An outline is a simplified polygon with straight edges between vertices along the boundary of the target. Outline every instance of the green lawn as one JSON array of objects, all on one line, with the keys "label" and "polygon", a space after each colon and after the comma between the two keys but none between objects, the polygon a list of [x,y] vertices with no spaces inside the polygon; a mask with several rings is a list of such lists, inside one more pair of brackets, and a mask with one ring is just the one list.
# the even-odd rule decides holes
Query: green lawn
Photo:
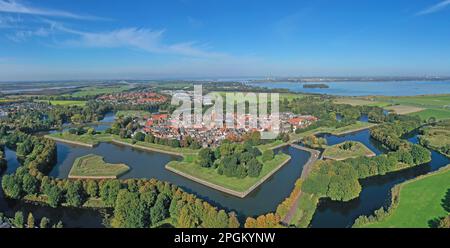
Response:
[{"label": "green lawn", "polygon": [[[201,167],[193,161],[172,161],[167,164],[167,167],[169,167],[192,176],[206,181],[235,191],[242,192],[247,190],[254,185],[265,176],[271,172],[282,163],[291,157],[286,154],[277,154],[273,160],[264,163],[260,176],[255,178],[251,177],[247,177],[242,179],[234,177],[228,177],[224,175],[219,175],[215,169]],[[261,157],[258,157],[261,163]]]},{"label": "green lawn", "polygon": [[431,117],[434,117],[440,120],[445,119],[450,119],[450,94],[445,94],[443,95],[425,95],[417,96],[395,97],[388,96],[382,97],[377,97],[375,100],[389,103],[392,105],[398,105],[415,107],[425,109],[415,113],[409,113],[409,115],[415,115],[420,116],[422,120],[427,120]]},{"label": "green lawn", "polygon": [[448,95],[427,95],[419,96],[397,97],[381,97],[377,98],[377,100],[387,102],[389,102],[393,104],[400,104],[405,105],[416,106],[426,108],[442,108],[450,106],[450,95],[446,94]]},{"label": "green lawn", "polygon": [[418,112],[409,114],[409,115],[414,116],[418,116],[423,120],[425,121],[432,117],[436,118],[438,120],[450,119],[450,109],[428,109]]},{"label": "green lawn", "polygon": [[303,192],[301,196],[298,200],[298,206],[292,219],[290,224],[300,228],[307,228],[309,225],[312,219],[317,207],[319,200],[315,195],[304,192]]},{"label": "green lawn", "polygon": [[91,177],[100,178],[116,178],[121,175],[127,172],[130,168],[125,164],[110,164],[105,162],[102,157],[94,154],[90,154],[85,156],[80,157],[75,160],[69,174],[69,178],[93,178]]},{"label": "green lawn", "polygon": [[344,149],[344,144],[348,143],[346,142],[327,147],[324,152],[323,154],[324,158],[328,159],[337,160],[344,160],[346,159],[359,157],[366,156],[375,156],[375,153],[368,148],[363,144],[359,142],[354,142],[353,140],[352,145],[349,149]]},{"label": "green lawn", "polygon": [[119,93],[128,90],[132,88],[131,86],[125,85],[127,86],[123,86],[103,87],[87,87],[83,88],[79,91],[75,92],[70,95],[73,97],[78,97],[93,96],[105,94]]},{"label": "green lawn", "polygon": [[378,222],[368,224],[362,227],[378,227],[413,228],[430,227],[430,221],[436,218],[447,216],[450,213],[444,209],[442,201],[450,188],[450,168],[448,167],[441,171],[418,179],[412,180],[402,184],[400,189],[398,206],[396,206],[391,210],[392,212],[389,216]]},{"label": "green lawn", "polygon": [[385,107],[385,109],[401,115],[417,113],[424,110],[425,109],[416,106],[404,105],[395,105],[391,106]]},{"label": "green lawn", "polygon": [[115,115],[116,117],[120,116],[129,117],[139,117],[141,118],[146,117],[150,117],[152,115],[149,111],[133,110],[126,110],[124,111],[118,111]]},{"label": "green lawn", "polygon": [[79,135],[71,134],[68,132],[64,132],[62,133],[57,133],[46,135],[49,137],[75,142],[76,142],[88,145],[97,145],[102,142],[108,142],[112,140],[112,136],[109,134],[102,134],[104,133],[93,135],[87,135],[89,134]]},{"label": "green lawn", "polygon": [[365,105],[366,106],[370,106],[385,107],[391,105],[391,103],[373,100],[374,99],[362,98],[351,97],[348,97],[344,98],[338,98],[334,100],[335,103],[340,104],[348,104],[354,106],[361,106]]},{"label": "green lawn", "polygon": [[196,155],[199,151],[200,150],[195,150],[188,148],[172,147],[170,146],[151,143],[143,142],[136,142],[134,145],[132,139],[122,139],[117,136],[118,135],[114,135],[113,134],[112,139],[132,145],[139,146],[145,148],[154,149],[152,150],[163,152],[168,152],[178,154],[184,156],[189,156]]},{"label": "green lawn", "polygon": [[72,106],[85,106],[86,102],[87,101],[83,101],[65,100],[36,100],[36,102],[46,102],[52,105]]}]

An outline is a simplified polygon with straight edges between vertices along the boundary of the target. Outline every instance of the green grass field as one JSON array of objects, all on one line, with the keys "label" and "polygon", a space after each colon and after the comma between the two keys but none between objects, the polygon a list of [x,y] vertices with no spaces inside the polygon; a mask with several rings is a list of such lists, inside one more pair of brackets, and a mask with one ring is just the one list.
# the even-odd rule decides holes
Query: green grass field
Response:
[{"label": "green grass field", "polygon": [[399,97],[378,97],[377,100],[394,104],[398,104],[414,106],[425,108],[443,108],[447,106],[448,108],[450,105],[450,95],[425,95],[421,96],[417,96]]},{"label": "green grass field", "polygon": [[[219,175],[216,170],[209,168],[204,168],[200,166],[194,162],[195,160],[187,162],[186,160],[180,162],[178,161],[172,161],[167,164],[167,167],[169,167],[192,176],[223,187],[229,189],[240,192],[244,192],[254,185],[259,181],[265,176],[271,172],[281,164],[290,158],[290,156],[286,154],[277,154],[273,160],[264,163],[260,176],[255,178],[251,177],[247,177],[242,179],[234,177],[228,177],[224,175]],[[261,163],[261,156],[257,158]]]},{"label": "green grass field", "polygon": [[102,157],[94,154],[90,154],[85,156],[77,158],[74,162],[69,174],[69,178],[116,178],[121,175],[127,172],[130,168],[125,164],[110,164],[105,162]]},{"label": "green grass field", "polygon": [[128,90],[132,88],[133,87],[126,85],[128,86],[124,86],[104,87],[87,87],[83,88],[79,91],[75,92],[70,95],[73,97],[80,97],[93,96],[105,94],[119,93]]},{"label": "green grass field", "polygon": [[102,134],[90,135],[86,134],[82,135],[78,135],[70,134],[69,132],[66,132],[62,133],[57,133],[46,135],[49,137],[75,142],[76,142],[89,145],[96,145],[102,142],[108,142],[112,140],[112,136],[109,134]]},{"label": "green grass field", "polygon": [[402,184],[400,189],[398,206],[395,207],[391,210],[392,212],[389,216],[378,222],[368,224],[362,227],[381,228],[379,227],[394,228],[421,228],[430,227],[430,221],[442,217],[446,216],[450,213],[443,208],[443,200],[447,192],[450,188],[450,169],[448,166],[447,168],[427,176],[409,181]]},{"label": "green grass field", "polygon": [[415,116],[419,116],[422,120],[427,121],[430,117],[434,117],[439,120],[450,119],[450,95],[446,94],[447,95],[425,95],[419,96],[397,97],[378,97],[377,100],[387,102],[395,105],[410,106],[425,109],[415,113],[409,113],[409,115]]},{"label": "green grass field", "polygon": [[450,144],[450,122],[448,121],[447,121],[443,123],[439,123],[433,126],[430,126],[422,128],[423,133],[424,134],[419,136],[422,143],[426,144],[428,147],[438,151]]},{"label": "green grass field", "polygon": [[340,104],[348,104],[354,106],[364,106],[362,105],[368,106],[372,106],[385,107],[391,105],[390,103],[380,101],[376,101],[372,99],[364,98],[346,97],[348,98],[338,98],[334,100],[335,103]]},{"label": "green grass field", "polygon": [[385,107],[385,109],[401,115],[416,113],[417,113],[424,110],[424,109],[419,107],[406,105],[395,105],[391,106]]},{"label": "green grass field", "polygon": [[409,114],[409,115],[414,116],[419,116],[422,120],[426,121],[431,117],[433,117],[437,119],[437,120],[441,120],[450,119],[450,109],[428,109],[418,112]]},{"label": "green grass field", "polygon": [[352,142],[353,145],[352,145],[350,149],[344,149],[343,146],[346,142],[343,143],[334,145],[335,146],[330,146],[326,148],[323,154],[323,157],[327,159],[338,160],[344,160],[346,159],[359,157],[366,156],[375,156],[375,153],[368,148],[363,144],[359,142]]},{"label": "green grass field", "polygon": [[46,102],[52,105],[70,106],[85,106],[86,102],[87,101],[82,101],[64,100],[36,100],[36,102]]},{"label": "green grass field", "polygon": [[119,111],[114,115],[117,117],[121,116],[128,117],[137,117],[141,118],[146,117],[150,117],[152,115],[149,111],[133,110],[127,110],[125,111]]}]

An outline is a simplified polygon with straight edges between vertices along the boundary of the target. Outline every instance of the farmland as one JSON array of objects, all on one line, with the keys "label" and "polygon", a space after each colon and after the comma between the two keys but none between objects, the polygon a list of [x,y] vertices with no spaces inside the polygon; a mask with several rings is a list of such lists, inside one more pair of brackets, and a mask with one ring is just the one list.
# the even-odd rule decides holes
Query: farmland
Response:
[{"label": "farmland", "polygon": [[446,168],[433,174],[427,175],[404,183],[399,186],[398,193],[398,203],[394,203],[388,216],[379,221],[362,226],[365,227],[378,228],[383,227],[409,228],[413,227],[417,228],[432,227],[435,220],[448,215],[448,204],[444,200],[450,189],[448,182],[450,182],[450,170],[448,166]]},{"label": "farmland", "polygon": [[70,106],[85,106],[86,102],[86,101],[67,100],[36,100],[36,102],[44,102],[48,103],[52,105]]}]

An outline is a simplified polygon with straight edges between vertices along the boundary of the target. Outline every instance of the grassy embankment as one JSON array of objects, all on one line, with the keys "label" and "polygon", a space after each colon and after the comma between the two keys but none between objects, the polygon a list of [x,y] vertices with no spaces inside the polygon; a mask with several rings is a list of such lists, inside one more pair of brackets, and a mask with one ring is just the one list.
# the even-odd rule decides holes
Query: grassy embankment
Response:
[{"label": "grassy embankment", "polygon": [[121,116],[126,117],[139,117],[137,118],[149,117],[152,115],[149,111],[137,110],[123,110],[116,112],[115,116],[117,117]]},{"label": "grassy embankment", "polygon": [[258,177],[246,177],[242,179],[218,174],[216,170],[209,168],[203,168],[196,163],[196,157],[194,156],[185,157],[183,161],[172,161],[167,164],[165,168],[178,171],[187,176],[191,176],[193,180],[198,179],[199,181],[204,181],[219,187],[214,187],[217,189],[240,197],[244,197],[254,189],[258,185],[263,182],[274,173],[283,166],[286,162],[290,160],[290,156],[286,154],[277,154],[272,160],[264,162],[262,160],[262,156],[256,157],[263,165],[262,171]]},{"label": "grassy embankment", "polygon": [[74,179],[114,179],[127,172],[130,168],[125,164],[110,164],[105,162],[102,157],[94,154],[90,154],[85,156],[80,157],[75,160],[71,169],[69,173],[69,178]]},{"label": "grassy embankment", "polygon": [[392,191],[392,204],[386,216],[380,220],[362,225],[361,227],[372,228],[418,228],[431,227],[436,219],[449,215],[448,203],[444,204],[444,200],[450,189],[450,165],[439,171],[410,180],[394,187]]},{"label": "grassy embankment", "polygon": [[175,155],[184,156],[196,155],[198,151],[187,148],[176,148],[168,146],[150,143],[144,142],[136,142],[131,139],[123,139],[116,135],[107,134],[103,133],[92,135],[85,134],[81,135],[76,135],[65,132],[61,133],[50,134],[46,136],[49,138],[54,139],[61,142],[65,142],[74,144],[79,145],[83,145],[92,147],[97,145],[103,142],[113,142],[131,146],[141,149],[171,154]]},{"label": "grassy embankment", "polygon": [[346,149],[345,148],[344,146],[347,142],[342,143],[331,146],[328,146],[325,150],[323,154],[324,159],[339,160],[337,161],[345,160],[350,158],[363,157],[361,156],[372,157],[377,155],[363,144],[362,143],[354,141],[350,143],[352,144],[350,148]]}]

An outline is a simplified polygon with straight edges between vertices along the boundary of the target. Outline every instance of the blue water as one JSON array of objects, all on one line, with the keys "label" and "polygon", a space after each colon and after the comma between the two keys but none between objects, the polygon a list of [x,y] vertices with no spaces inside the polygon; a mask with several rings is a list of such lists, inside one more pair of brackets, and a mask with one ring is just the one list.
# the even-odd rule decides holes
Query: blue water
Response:
[{"label": "blue water", "polygon": [[[328,199],[322,199],[316,211],[311,223],[311,227],[316,228],[340,228],[352,226],[356,218],[362,215],[371,215],[373,212],[381,207],[387,208],[390,203],[390,196],[391,190],[395,185],[439,169],[440,168],[450,163],[450,159],[435,151],[431,150],[432,156],[432,161],[428,163],[418,166],[397,172],[390,173],[383,176],[377,176],[366,179],[360,181],[362,186],[362,190],[358,198],[348,202],[339,202]],[[370,138],[368,130],[342,136],[327,135],[325,137],[330,145],[350,140],[361,142],[378,154],[385,151],[377,142]],[[416,134],[404,138],[413,143],[418,143],[417,135]]]},{"label": "blue water", "polygon": [[303,84],[309,84],[307,83],[281,82],[273,83],[275,82],[262,82],[248,83],[248,85],[271,88],[270,89],[278,88],[287,89],[293,92],[314,93],[345,96],[362,96],[373,95],[396,96],[408,96],[428,94],[443,94],[450,93],[450,82],[434,82],[412,81],[393,81],[389,82],[324,82],[331,88],[323,89],[307,89],[303,88]]}]

